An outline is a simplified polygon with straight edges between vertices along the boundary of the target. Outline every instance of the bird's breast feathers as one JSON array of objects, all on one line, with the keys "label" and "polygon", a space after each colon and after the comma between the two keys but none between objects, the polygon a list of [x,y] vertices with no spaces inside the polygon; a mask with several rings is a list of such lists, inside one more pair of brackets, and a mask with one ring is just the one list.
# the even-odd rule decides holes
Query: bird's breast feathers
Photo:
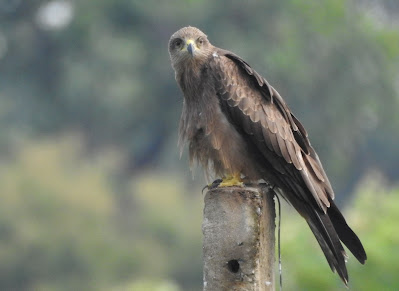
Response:
[{"label": "bird's breast feathers", "polygon": [[[223,111],[218,95],[221,88],[218,88],[218,82],[223,79],[227,80],[226,76],[220,75],[223,69],[221,66],[225,65],[221,59],[226,57],[219,55],[216,51],[212,53],[212,58],[202,76],[201,82],[202,86],[197,87],[195,91],[189,89],[184,91],[185,99],[180,124],[180,141],[181,149],[186,142],[189,146],[190,161],[198,161],[207,172],[210,168],[217,176],[234,173],[243,173],[244,175],[258,177],[244,138],[237,130]],[[239,84],[233,80],[235,78],[230,78],[227,87],[236,86]],[[234,63],[230,62],[226,59],[230,66],[234,66]],[[180,87],[186,88],[184,84]]]}]

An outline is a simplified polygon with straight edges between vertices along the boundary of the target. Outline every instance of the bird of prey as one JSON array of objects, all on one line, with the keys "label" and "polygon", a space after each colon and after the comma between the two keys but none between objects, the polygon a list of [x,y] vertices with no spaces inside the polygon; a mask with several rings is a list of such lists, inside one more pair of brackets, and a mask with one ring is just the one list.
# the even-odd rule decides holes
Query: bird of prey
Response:
[{"label": "bird of prey", "polygon": [[183,108],[179,128],[179,142],[182,149],[188,143],[190,161],[198,161],[206,171],[210,169],[216,175],[223,178],[218,187],[243,185],[243,179],[251,181],[263,180],[277,188],[279,193],[304,217],[316,238],[332,270],[337,272],[345,284],[349,283],[345,260],[347,256],[341,242],[345,244],[360,263],[364,264],[367,257],[364,249],[359,239],[349,226],[334,202],[334,192],[317,154],[311,145],[305,129],[276,90],[244,60],[232,52],[213,46],[202,31],[194,27],[185,27],[172,34],[169,43],[169,53],[176,80],[184,95]]}]

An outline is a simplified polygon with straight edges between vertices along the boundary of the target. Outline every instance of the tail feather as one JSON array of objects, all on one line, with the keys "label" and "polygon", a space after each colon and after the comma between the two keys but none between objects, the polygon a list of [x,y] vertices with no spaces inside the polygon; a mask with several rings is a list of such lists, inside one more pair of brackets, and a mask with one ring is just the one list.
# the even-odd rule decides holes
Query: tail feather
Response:
[{"label": "tail feather", "polygon": [[340,239],[345,245],[348,248],[361,264],[364,264],[367,258],[366,253],[360,240],[350,227],[347,224],[345,219],[333,201],[331,201],[330,207],[328,210],[328,214]]},{"label": "tail feather", "polygon": [[280,179],[279,184],[283,186],[283,191],[279,193],[304,217],[316,238],[326,258],[329,265],[333,272],[337,272],[344,283],[348,285],[348,274],[346,266],[346,261],[347,255],[343,247],[342,242],[350,250],[360,263],[364,264],[367,258],[366,253],[358,237],[347,224],[343,216],[331,198],[329,199],[330,205],[325,213],[316,203],[313,203],[307,199],[311,195],[304,195],[303,191],[299,191],[293,186],[294,182],[290,182],[289,179]]},{"label": "tail feather", "polygon": [[309,209],[307,221],[319,244],[329,264],[332,271],[336,271],[346,285],[348,282],[348,274],[347,269],[345,263],[346,254],[340,241],[339,236],[336,231],[328,215],[313,209]]}]

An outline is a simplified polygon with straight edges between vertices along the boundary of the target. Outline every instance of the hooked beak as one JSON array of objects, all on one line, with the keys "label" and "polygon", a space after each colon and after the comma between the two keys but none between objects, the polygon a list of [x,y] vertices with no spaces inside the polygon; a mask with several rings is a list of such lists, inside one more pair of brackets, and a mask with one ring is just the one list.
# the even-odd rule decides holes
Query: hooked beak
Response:
[{"label": "hooked beak", "polygon": [[195,52],[197,49],[196,45],[194,41],[195,40],[189,39],[186,42],[186,50],[191,54],[189,55],[194,56]]}]

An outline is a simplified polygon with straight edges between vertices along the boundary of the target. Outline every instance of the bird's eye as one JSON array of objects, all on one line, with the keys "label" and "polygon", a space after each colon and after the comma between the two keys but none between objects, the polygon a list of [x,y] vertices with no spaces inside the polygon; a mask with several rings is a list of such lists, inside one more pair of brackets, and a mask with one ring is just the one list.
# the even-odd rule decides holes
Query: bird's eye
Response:
[{"label": "bird's eye", "polygon": [[197,41],[199,45],[202,45],[204,42],[204,40],[201,36],[200,39],[199,37]]},{"label": "bird's eye", "polygon": [[182,40],[180,39],[176,39],[175,42],[175,47],[180,47],[182,43]]}]

